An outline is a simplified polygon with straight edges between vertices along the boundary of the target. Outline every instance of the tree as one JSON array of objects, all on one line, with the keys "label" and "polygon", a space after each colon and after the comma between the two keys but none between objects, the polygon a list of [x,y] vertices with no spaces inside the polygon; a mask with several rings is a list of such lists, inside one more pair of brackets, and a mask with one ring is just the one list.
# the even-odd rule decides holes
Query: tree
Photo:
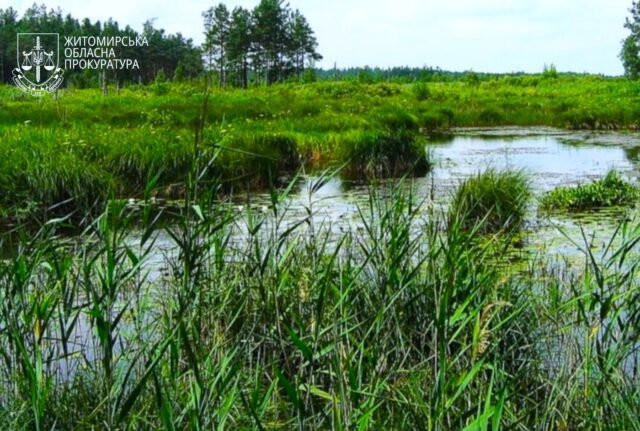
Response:
[{"label": "tree", "polygon": [[259,4],[253,9],[254,41],[254,51],[257,58],[256,64],[263,67],[263,72],[266,84],[270,84],[276,81],[280,81],[284,79],[283,68],[283,63],[285,48],[287,44],[287,11],[283,5],[283,0],[261,0]]},{"label": "tree", "polygon": [[311,65],[312,63],[323,58],[316,52],[317,42],[313,32],[305,17],[301,14],[299,10],[295,10],[291,15],[288,24],[288,35],[287,39],[288,45],[288,52],[292,62],[295,74],[300,78],[305,69],[305,60],[308,59]]},{"label": "tree", "polygon": [[632,33],[624,40],[620,56],[625,70],[625,74],[633,79],[637,79],[640,75],[640,2],[634,0],[630,9],[631,16],[626,19],[625,26]]},{"label": "tree", "polygon": [[0,80],[5,81],[9,81],[11,78],[11,70],[15,67],[16,57],[16,51],[15,34],[17,33],[18,15],[16,11],[10,7],[6,10],[0,9]]},{"label": "tree", "polygon": [[248,88],[248,79],[249,57],[252,41],[252,24],[251,13],[247,10],[241,7],[235,7],[232,13],[230,25],[229,29],[227,53],[229,62],[234,68],[241,84],[243,88]]},{"label": "tree", "polygon": [[226,74],[227,46],[230,21],[230,14],[225,4],[221,3],[219,5],[204,12],[203,14],[205,26],[205,39],[204,48],[207,53],[209,69],[212,70],[215,66],[219,73],[220,86],[226,85]]},{"label": "tree", "polygon": [[[152,22],[148,21],[144,26],[143,34],[148,40],[150,46],[120,46],[115,49],[118,59],[136,59],[141,69],[65,69],[65,85],[83,87],[103,85],[105,92],[108,81],[115,81],[117,86],[121,83],[134,82],[148,83],[153,81],[158,70],[163,69],[167,76],[173,76],[178,65],[182,64],[183,70],[177,75],[189,78],[197,76],[203,71],[202,58],[200,48],[194,47],[191,39],[186,39],[180,34],[172,35],[154,27]],[[57,33],[64,37],[99,36],[107,37],[126,36],[133,40],[137,39],[141,35],[130,27],[121,28],[117,22],[110,19],[103,23],[99,21],[93,22],[88,19],[78,20],[69,15],[64,16],[60,9],[47,10],[45,6],[34,5],[20,18],[15,10],[11,8],[4,10],[0,9],[0,81],[11,82],[12,71],[16,66],[16,33]],[[60,61],[64,62],[65,57],[63,50],[60,54]]]}]

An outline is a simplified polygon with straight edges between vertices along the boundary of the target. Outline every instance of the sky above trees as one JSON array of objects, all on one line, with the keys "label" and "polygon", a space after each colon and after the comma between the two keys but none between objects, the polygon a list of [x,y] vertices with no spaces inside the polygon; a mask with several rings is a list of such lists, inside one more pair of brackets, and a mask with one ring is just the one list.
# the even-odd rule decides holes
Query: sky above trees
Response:
[{"label": "sky above trees", "polygon": [[[618,57],[622,40],[627,34],[623,25],[632,1],[628,0],[290,0],[291,7],[304,13],[316,34],[320,51],[325,58],[318,64],[324,68],[333,67],[334,61],[339,67],[362,66],[435,66],[450,70],[469,70],[492,72],[509,72],[513,71],[540,72],[545,64],[555,63],[560,71],[622,74],[623,68]],[[84,17],[103,20],[109,17],[140,30],[144,21],[155,18],[155,24],[171,33],[180,32],[200,44],[204,39],[201,13],[218,2],[199,0],[177,2],[173,0],[47,0],[47,7],[57,7],[79,18]],[[0,8],[14,7],[22,14],[34,0],[0,0]],[[230,10],[235,6],[253,8],[259,0],[227,0]]]}]

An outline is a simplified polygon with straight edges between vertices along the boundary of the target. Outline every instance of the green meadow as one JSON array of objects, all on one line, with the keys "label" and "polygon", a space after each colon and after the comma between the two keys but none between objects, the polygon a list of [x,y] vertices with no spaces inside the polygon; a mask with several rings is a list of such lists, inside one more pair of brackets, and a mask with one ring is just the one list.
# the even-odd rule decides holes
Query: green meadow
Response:
[{"label": "green meadow", "polygon": [[189,168],[197,139],[204,150],[220,150],[216,164],[208,172],[227,188],[265,188],[302,167],[316,169],[345,164],[344,174],[353,177],[397,176],[409,167],[417,173],[427,172],[429,163],[423,156],[430,135],[447,132],[456,127],[544,126],[574,129],[634,130],[640,126],[640,84],[626,79],[562,75],[555,77],[530,75],[494,77],[480,81],[464,79],[451,82],[385,83],[364,84],[356,81],[285,84],[242,90],[213,90],[206,95],[202,85],[160,82],[147,86],[112,89],[107,97],[96,89],[62,91],[54,98],[34,99],[9,86],[0,87],[0,182],[3,192],[0,207],[4,217],[36,213],[61,202],[68,202],[61,210],[84,208],[97,201],[103,202],[109,197],[141,197],[149,178],[158,175],[157,185],[168,187],[167,196],[175,195]]},{"label": "green meadow", "polygon": [[[592,182],[534,194],[528,172],[479,168],[476,174],[460,181],[444,211],[420,197],[412,178],[422,178],[434,168],[430,147],[459,129],[543,126],[565,129],[632,132],[640,127],[640,83],[620,78],[545,74],[415,83],[339,81],[282,84],[238,90],[207,89],[203,83],[159,83],[115,89],[67,89],[44,99],[31,98],[8,86],[0,86],[0,202],[2,259],[0,263],[0,429],[330,430],[624,430],[639,429],[640,305],[638,283],[640,229],[632,210],[638,199],[638,187],[614,171]],[[579,213],[602,207],[622,207],[626,211],[603,245],[595,248],[585,232],[569,235],[580,251],[576,263],[522,249],[537,232],[527,225],[531,206],[537,204],[542,212]],[[356,206],[354,228],[337,233],[315,218],[316,206],[311,198],[300,215],[288,206],[298,184],[312,172],[311,192],[318,191],[336,177],[369,187],[367,199]],[[269,198],[265,205],[238,205],[238,199],[258,193]]]}]

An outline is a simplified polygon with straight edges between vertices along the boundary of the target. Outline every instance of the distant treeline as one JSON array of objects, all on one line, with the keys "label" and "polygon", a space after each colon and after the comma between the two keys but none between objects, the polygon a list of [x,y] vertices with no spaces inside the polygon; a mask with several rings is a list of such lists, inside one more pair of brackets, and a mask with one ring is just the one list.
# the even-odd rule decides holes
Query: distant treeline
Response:
[{"label": "distant treeline", "polygon": [[[81,21],[57,9],[47,9],[45,5],[33,5],[20,18],[15,8],[0,9],[0,82],[10,82],[13,69],[17,66],[16,33],[59,33],[61,37],[61,63],[64,58],[64,37],[101,36],[125,36],[132,39],[143,37],[148,41],[148,45],[118,47],[118,58],[138,60],[139,69],[107,70],[83,69],[65,71],[65,85],[82,88],[108,84],[121,85],[141,83],[145,84],[160,80],[184,81],[208,75],[221,86],[245,87],[286,81],[307,82],[323,80],[357,81],[363,83],[388,82],[444,82],[461,80],[472,84],[507,76],[517,80],[526,73],[497,74],[473,72],[453,72],[431,67],[414,67],[372,68],[368,67],[319,69],[315,62],[323,58],[317,51],[318,44],[313,29],[300,11],[291,9],[283,0],[261,0],[252,11],[239,6],[230,11],[222,2],[202,13],[205,40],[201,48],[180,34],[168,34],[162,29],[155,28],[152,21],[145,22],[141,33],[128,26],[122,27],[112,19],[103,22],[86,19]],[[635,51],[626,56],[625,66],[629,75],[636,76],[629,64],[638,57]],[[558,75],[555,66],[544,67],[543,76],[552,78]],[[632,29],[632,22],[640,22],[639,18],[628,22],[627,27]],[[636,15],[640,18],[640,7],[635,4]]]},{"label": "distant treeline", "polygon": [[[17,62],[16,33],[59,33],[61,37],[98,36],[126,36],[132,39],[143,37],[149,42],[146,46],[118,47],[118,58],[136,59],[140,68],[127,70],[103,69],[65,70],[66,84],[78,87],[96,86],[106,82],[120,85],[128,83],[148,83],[158,79],[184,80],[201,76],[208,70],[221,85],[234,85],[246,87],[252,83],[269,84],[295,78],[301,78],[308,67],[311,73],[315,61],[323,58],[316,52],[317,44],[313,31],[304,16],[297,10],[293,10],[281,0],[262,0],[252,11],[238,7],[229,12],[224,3],[203,12],[205,41],[202,47],[194,46],[193,42],[179,34],[168,34],[162,29],[155,28],[151,20],[144,23],[142,32],[137,32],[129,26],[122,27],[112,19],[103,22],[86,19],[81,21],[57,9],[49,9],[44,5],[35,5],[28,9],[21,18],[14,8],[0,9],[0,76],[4,82],[9,82]],[[60,61],[63,62],[63,39],[61,45]]]},{"label": "distant treeline", "polygon": [[471,70],[465,71],[450,71],[441,69],[437,67],[412,67],[408,66],[384,68],[376,67],[363,67],[320,69],[314,70],[314,79],[321,80],[354,81],[361,83],[393,82],[400,83],[423,82],[449,82],[460,81],[472,84],[499,79],[511,80],[515,82],[529,77],[533,79],[537,76],[548,78],[556,78],[560,76],[576,76],[585,74],[558,72],[554,64],[544,66],[540,73],[513,72],[509,73],[494,73],[476,72]]},{"label": "distant treeline", "polygon": [[[90,69],[65,71],[65,80],[67,84],[79,87],[97,86],[102,79],[119,84],[126,83],[147,83],[153,81],[160,72],[170,77],[178,75],[185,78],[199,76],[203,71],[203,67],[200,49],[194,46],[191,39],[187,39],[180,34],[166,34],[164,30],[155,28],[152,21],[145,22],[141,34],[128,26],[122,27],[114,20],[92,22],[88,19],[78,20],[69,15],[64,16],[61,10],[47,9],[45,5],[33,5],[20,19],[17,11],[10,7],[6,10],[0,9],[0,71],[3,82],[11,81],[12,71],[16,66],[16,33],[59,33],[61,37],[96,36],[127,36],[133,39],[144,36],[148,41],[148,46],[130,46],[118,48],[118,57],[138,59],[140,69],[98,71]],[[60,41],[60,60],[63,64],[64,39]]]}]

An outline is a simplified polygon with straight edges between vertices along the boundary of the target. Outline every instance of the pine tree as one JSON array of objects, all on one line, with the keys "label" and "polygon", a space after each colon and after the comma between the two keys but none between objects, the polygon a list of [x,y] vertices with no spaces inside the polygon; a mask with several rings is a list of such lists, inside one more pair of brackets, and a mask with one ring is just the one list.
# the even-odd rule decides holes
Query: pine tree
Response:
[{"label": "pine tree", "polygon": [[204,48],[207,53],[209,69],[217,68],[219,75],[219,80],[220,86],[226,86],[227,56],[227,46],[230,23],[230,15],[226,6],[222,2],[219,5],[204,12],[203,15],[205,22],[205,39]]},{"label": "pine tree", "polygon": [[252,24],[251,13],[247,10],[241,7],[235,7],[232,13],[229,30],[227,51],[229,64],[233,65],[242,87],[247,89],[249,78],[249,58],[252,42]]},{"label": "pine tree", "polygon": [[262,0],[253,11],[255,53],[259,64],[264,68],[263,72],[266,84],[270,84],[283,79],[283,66],[284,54],[287,41],[286,23],[287,21],[287,11],[283,5],[283,0]]},{"label": "pine tree", "polygon": [[11,70],[16,67],[16,51],[15,34],[17,33],[18,17],[18,13],[12,8],[10,7],[5,10],[0,9],[0,81],[9,81],[11,78]]},{"label": "pine tree", "polygon": [[317,42],[313,32],[305,17],[301,14],[298,9],[291,14],[288,26],[288,53],[292,63],[294,71],[299,79],[304,72],[305,68],[305,59],[311,63],[322,58],[316,51],[317,46]]}]

